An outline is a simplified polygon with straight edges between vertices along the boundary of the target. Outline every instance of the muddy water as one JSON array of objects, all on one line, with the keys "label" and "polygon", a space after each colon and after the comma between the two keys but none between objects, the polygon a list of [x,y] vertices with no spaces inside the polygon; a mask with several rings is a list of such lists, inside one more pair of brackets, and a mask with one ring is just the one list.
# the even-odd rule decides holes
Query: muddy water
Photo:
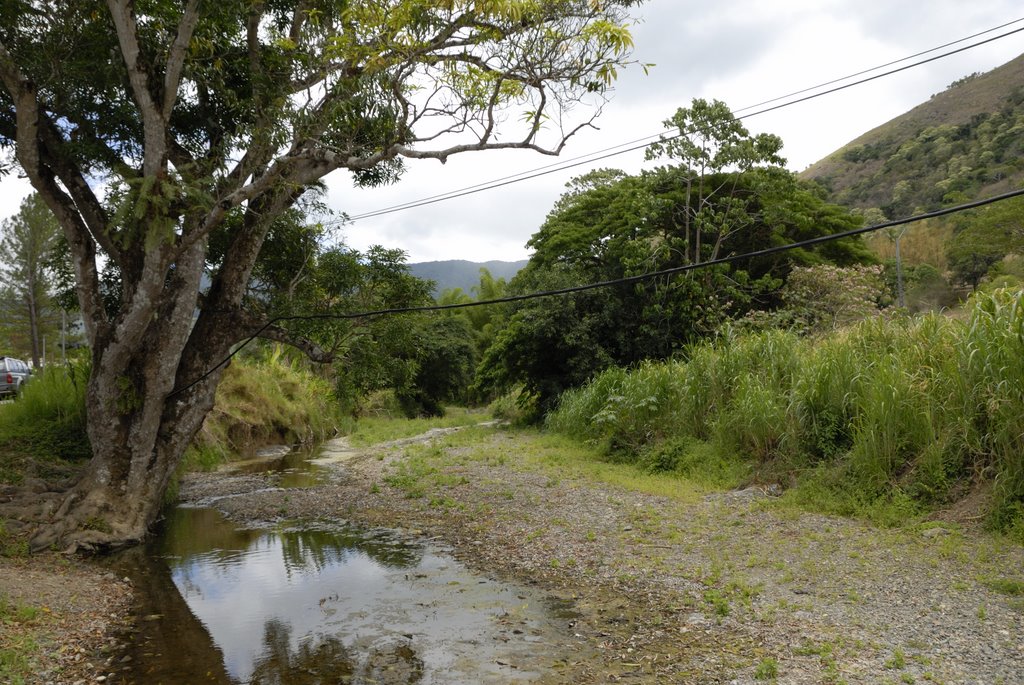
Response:
[{"label": "muddy water", "polygon": [[385,530],[368,530],[344,524],[279,526],[251,529],[237,527],[213,509],[179,507],[170,511],[162,532],[146,552],[123,558],[122,570],[133,578],[140,600],[136,634],[123,661],[125,683],[272,683],[276,684],[353,683],[500,683],[533,681],[555,671],[574,648],[568,627],[571,612],[529,589],[475,575],[437,543]]}]

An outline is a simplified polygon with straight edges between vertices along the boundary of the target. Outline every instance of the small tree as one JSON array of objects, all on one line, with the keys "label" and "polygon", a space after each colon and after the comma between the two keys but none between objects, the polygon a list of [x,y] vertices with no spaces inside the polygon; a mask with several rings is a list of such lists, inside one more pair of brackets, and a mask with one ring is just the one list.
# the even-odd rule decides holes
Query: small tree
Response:
[{"label": "small tree", "polygon": [[[770,134],[751,135],[723,101],[696,98],[689,108],[679,108],[671,118],[663,122],[666,128],[676,128],[677,134],[647,148],[647,159],[670,158],[685,172],[685,200],[682,213],[682,229],[687,248],[687,259],[694,263],[715,259],[720,255],[723,243],[735,232],[751,225],[754,221],[747,213],[745,203],[734,195],[741,173],[760,167],[782,166],[786,161],[779,155],[784,143],[778,136]],[[723,175],[727,171],[736,173]]]},{"label": "small tree", "polygon": [[800,267],[793,269],[783,289],[784,309],[779,313],[784,322],[795,325],[807,332],[826,332],[878,313],[885,302],[886,289],[883,277],[883,269],[881,265],[844,267],[822,264],[811,267]]},{"label": "small tree", "polygon": [[9,334],[26,330],[33,365],[39,367],[43,355],[42,340],[44,332],[55,329],[51,304],[52,276],[49,267],[61,235],[60,228],[54,216],[37,194],[32,194],[22,202],[18,214],[4,221],[0,229],[0,280],[9,296],[4,298],[5,319],[4,324]]}]

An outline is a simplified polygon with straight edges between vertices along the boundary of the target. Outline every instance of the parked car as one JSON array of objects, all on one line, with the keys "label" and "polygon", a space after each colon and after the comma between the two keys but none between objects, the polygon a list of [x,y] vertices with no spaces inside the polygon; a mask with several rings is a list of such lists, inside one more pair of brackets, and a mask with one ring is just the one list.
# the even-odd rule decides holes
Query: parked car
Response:
[{"label": "parked car", "polygon": [[29,365],[25,362],[21,360],[9,357],[0,357],[0,397],[16,397],[20,392],[24,384],[29,380],[31,373]]}]

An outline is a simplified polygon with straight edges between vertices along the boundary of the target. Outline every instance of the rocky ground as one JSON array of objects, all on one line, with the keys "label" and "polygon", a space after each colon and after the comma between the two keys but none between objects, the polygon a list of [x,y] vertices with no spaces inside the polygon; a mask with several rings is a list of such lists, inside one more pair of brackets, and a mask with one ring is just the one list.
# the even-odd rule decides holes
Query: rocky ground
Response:
[{"label": "rocky ground", "polygon": [[330,476],[324,484],[297,490],[275,488],[277,475],[195,475],[184,482],[181,495],[188,501],[215,506],[239,521],[264,522],[298,518],[341,519],[411,530],[445,540],[467,564],[498,577],[534,584],[573,605],[575,613],[565,628],[586,657],[551,670],[546,682],[725,683],[906,683],[1021,684],[1024,676],[1024,550],[965,525],[929,524],[901,530],[880,530],[859,522],[805,513],[777,501],[770,489],[701,494],[681,482],[654,495],[615,485],[566,458],[537,434],[478,428],[454,434],[442,432],[363,449],[350,449],[343,440],[326,445],[322,461]]}]

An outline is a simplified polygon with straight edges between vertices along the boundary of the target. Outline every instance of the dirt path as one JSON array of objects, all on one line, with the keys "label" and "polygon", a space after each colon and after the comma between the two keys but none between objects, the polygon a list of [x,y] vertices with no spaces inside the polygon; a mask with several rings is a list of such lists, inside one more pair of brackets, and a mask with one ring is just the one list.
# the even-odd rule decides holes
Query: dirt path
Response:
[{"label": "dirt path", "polygon": [[629,491],[584,477],[536,434],[474,428],[353,451],[340,441],[325,446],[333,474],[331,483],[301,490],[272,490],[275,476],[197,476],[186,481],[181,492],[188,501],[211,503],[239,520],[262,521],[301,518],[341,518],[370,524],[411,529],[444,539],[467,564],[499,576],[535,584],[557,597],[571,600],[579,616],[566,622],[566,632],[590,658],[553,667],[544,682],[815,683],[1024,683],[1024,550],[979,533],[935,526],[890,532],[843,519],[793,512],[759,490],[690,497],[660,497]]}]

